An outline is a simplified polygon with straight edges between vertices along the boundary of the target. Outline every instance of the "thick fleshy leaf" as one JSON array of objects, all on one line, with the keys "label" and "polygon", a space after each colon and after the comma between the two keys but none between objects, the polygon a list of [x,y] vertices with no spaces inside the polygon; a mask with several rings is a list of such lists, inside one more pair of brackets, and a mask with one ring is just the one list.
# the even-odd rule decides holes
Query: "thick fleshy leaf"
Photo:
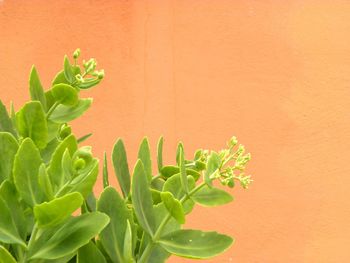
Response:
[{"label": "thick fleshy leaf", "polygon": [[66,123],[71,121],[79,117],[84,114],[91,105],[92,103],[92,99],[90,98],[86,98],[88,99],[79,99],[79,100],[76,105],[72,106],[60,105],[55,109],[49,117],[50,120],[57,123]]},{"label": "thick fleshy leaf", "polygon": [[87,213],[77,217],[73,217],[69,219],[63,224],[43,231],[39,238],[34,243],[29,253],[29,259],[55,259],[63,257],[75,252],[79,248],[86,244],[94,237],[108,224],[109,220],[108,216],[99,212],[93,212],[91,213]]},{"label": "thick fleshy leaf", "polygon": [[178,230],[168,234],[164,236],[159,240],[159,244],[170,253],[183,257],[192,258],[202,259],[209,258],[213,257],[225,251],[230,247],[234,240],[231,237],[214,232],[205,232],[197,230]]},{"label": "thick fleshy leaf", "polygon": [[[57,74],[52,82],[52,86],[56,84],[62,83],[71,84],[66,78],[65,76],[64,69]],[[72,66],[73,74],[75,76],[81,73],[81,70],[79,66]]]},{"label": "thick fleshy leaf", "polygon": [[12,219],[12,215],[10,209],[2,198],[0,198],[0,209],[1,213],[0,222],[0,242],[12,244],[12,243],[19,244],[25,246],[25,242],[22,240],[20,235],[16,227],[14,220]]},{"label": "thick fleshy leaf", "polygon": [[212,188],[206,185],[198,191],[192,195],[191,199],[203,206],[211,207],[216,206],[223,205],[233,201],[233,197],[228,193],[223,190],[216,188]]},{"label": "thick fleshy leaf", "polygon": [[159,173],[160,173],[163,166],[163,141],[164,143],[163,137],[160,137],[160,138],[157,145],[157,159],[158,169]]},{"label": "thick fleshy leaf", "polygon": [[132,215],[131,211],[127,208],[123,198],[119,194],[113,187],[108,187],[104,189],[98,202],[98,211],[102,212],[109,216],[110,222],[104,230],[100,234],[100,240],[105,250],[113,262],[126,262],[124,256],[125,236],[127,228],[127,222],[132,220]]},{"label": "thick fleshy leaf", "polygon": [[189,191],[188,183],[187,179],[187,175],[186,171],[185,162],[184,152],[183,145],[181,144],[179,144],[179,161],[180,175],[181,185],[185,193],[188,193]]},{"label": "thick fleshy leaf", "polygon": [[0,99],[0,131],[3,132],[8,132],[17,137],[17,135],[14,129],[12,121],[8,113],[6,108]]},{"label": "thick fleshy leaf", "polygon": [[76,139],[74,135],[70,135],[64,139],[57,147],[54,152],[51,159],[50,165],[48,169],[48,173],[53,186],[55,192],[65,183],[64,176],[62,168],[62,161],[64,152],[68,149],[69,152],[71,156],[77,151],[78,147],[78,145]]},{"label": "thick fleshy leaf", "polygon": [[0,263],[17,263],[17,261],[13,257],[9,251],[4,248],[4,247],[0,245]]},{"label": "thick fleshy leaf", "polygon": [[183,208],[180,202],[176,199],[174,197],[171,192],[161,192],[160,196],[165,206],[168,211],[178,222],[178,223],[183,224],[185,223],[185,216]]},{"label": "thick fleshy leaf", "polygon": [[[163,187],[163,192],[171,192],[176,199],[181,200],[186,194],[183,189],[182,190],[181,183],[180,174],[176,174],[170,178],[166,181]],[[192,211],[192,210],[194,206],[194,203],[190,198],[183,203],[183,207],[185,214],[187,214]],[[187,176],[189,190],[191,191],[195,186],[195,181],[192,176]]]},{"label": "thick fleshy leaf", "polygon": [[212,151],[208,158],[207,164],[207,168],[204,174],[204,179],[208,186],[212,187],[212,181],[213,179],[209,177],[216,172],[219,169],[221,160],[220,159],[219,155],[216,152]]},{"label": "thick fleshy leaf", "polygon": [[[178,166],[174,166],[168,165],[170,166],[164,166],[161,170],[160,172],[161,174],[164,178],[168,178],[176,174],[180,173],[180,169]],[[187,175],[191,175],[195,180],[196,182],[200,177],[200,173],[195,170],[188,168],[186,168],[186,173]]]},{"label": "thick fleshy leaf", "polygon": [[117,178],[124,197],[128,197],[130,190],[130,175],[128,165],[127,157],[123,141],[120,139],[118,139],[113,148],[112,156],[112,160],[115,173],[115,174]]},{"label": "thick fleshy leaf", "polygon": [[16,189],[13,183],[8,180],[6,180],[1,184],[0,189],[0,196],[9,208],[11,215],[11,217],[17,230],[17,231],[22,239],[23,240],[25,240],[27,236],[27,227],[26,220],[23,209],[21,208],[23,207],[21,203]]},{"label": "thick fleshy leaf", "polygon": [[54,97],[55,101],[67,106],[73,106],[77,103],[79,99],[78,96],[78,91],[73,87],[68,84],[60,83],[62,84],[58,84],[54,85],[51,89],[52,95]]},{"label": "thick fleshy leaf", "polygon": [[45,148],[48,142],[48,128],[45,113],[42,106],[40,102],[36,101],[27,102],[16,114],[16,122],[19,134],[25,138],[30,137],[39,149]]},{"label": "thick fleshy leaf", "polygon": [[45,93],[44,92],[38,73],[34,65],[33,64],[31,71],[29,81],[29,87],[31,99],[34,101],[38,101],[42,104],[43,108],[45,111],[47,110]]},{"label": "thick fleshy leaf", "polygon": [[67,193],[78,192],[82,194],[85,199],[90,193],[91,193],[97,179],[98,173],[99,163],[97,159],[93,159],[87,166],[78,173],[75,178],[74,178],[61,189],[60,190],[58,194],[57,192],[57,196],[61,196],[67,194]]},{"label": "thick fleshy leaf", "polygon": [[48,174],[46,168],[46,166],[43,162],[39,168],[39,184],[41,188],[45,194],[47,200],[51,200],[54,198],[54,194],[50,178]]},{"label": "thick fleshy leaf", "polygon": [[109,186],[109,180],[108,169],[107,156],[106,152],[104,152],[104,156],[103,169],[103,188],[105,188]]},{"label": "thick fleshy leaf", "polygon": [[143,164],[141,160],[139,159],[136,164],[134,170],[133,176],[132,191],[132,202],[134,206],[134,210],[139,223],[142,228],[149,234],[153,236],[155,230],[154,225],[155,227],[154,210],[153,212],[152,198],[148,181],[147,177],[145,173]]},{"label": "thick fleshy leaf", "polygon": [[105,263],[107,262],[105,258],[101,252],[97,247],[91,240],[89,243],[82,247],[78,250],[77,261],[77,263]]},{"label": "thick fleshy leaf", "polygon": [[124,262],[127,263],[133,263],[135,262],[133,258],[133,235],[131,225],[129,220],[128,219],[127,224],[124,237],[124,245],[123,252]]},{"label": "thick fleshy leaf", "polygon": [[2,183],[1,182],[7,179],[12,179],[12,171],[13,163],[15,156],[16,153],[18,149],[18,145],[17,141],[13,136],[13,135],[7,132],[0,132],[0,184]]},{"label": "thick fleshy leaf", "polygon": [[41,157],[39,151],[30,138],[25,138],[22,142],[15,157],[14,164],[13,173],[15,185],[19,193],[23,199],[28,205],[33,206],[42,202],[45,196],[43,191],[40,186],[39,181],[39,168],[42,163]]},{"label": "thick fleshy leaf", "polygon": [[77,192],[75,192],[63,196],[58,198],[56,198],[49,202],[45,202],[35,206],[34,209],[34,216],[39,227],[41,228],[54,226],[59,224],[68,218],[75,211],[82,205],[84,200],[81,194]]},{"label": "thick fleshy leaf", "polygon": [[144,138],[141,143],[139,148],[138,155],[138,159],[140,159],[142,161],[144,168],[145,173],[149,182],[152,178],[152,166],[150,150],[149,142],[147,138]]},{"label": "thick fleshy leaf", "polygon": [[73,68],[71,65],[67,56],[65,56],[64,59],[64,74],[65,78],[69,83],[73,83],[75,81],[75,77],[74,73]]}]

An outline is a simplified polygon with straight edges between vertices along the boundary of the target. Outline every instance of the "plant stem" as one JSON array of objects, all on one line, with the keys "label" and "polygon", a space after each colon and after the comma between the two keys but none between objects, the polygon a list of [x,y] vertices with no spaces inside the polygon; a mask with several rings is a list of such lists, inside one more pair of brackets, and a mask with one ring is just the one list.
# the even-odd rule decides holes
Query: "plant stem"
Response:
[{"label": "plant stem", "polygon": [[[34,243],[39,229],[36,223],[33,228],[32,233],[30,239],[28,243],[27,252],[30,251],[30,250],[33,245],[33,243]],[[27,261],[27,253],[26,252],[24,256],[20,262],[26,263]]]},{"label": "plant stem", "polygon": [[[146,263],[151,253],[154,246],[160,237],[162,233],[163,229],[171,218],[172,217],[170,213],[168,213],[159,226],[156,232],[152,238],[152,240],[146,247],[138,263]],[[192,190],[185,196],[180,200],[181,205],[182,204],[187,200],[195,193],[205,186],[206,184],[207,183],[203,182],[200,184]]]},{"label": "plant stem", "polygon": [[60,103],[56,101],[52,106],[47,113],[46,118],[49,119],[49,118],[52,113],[57,107]]}]

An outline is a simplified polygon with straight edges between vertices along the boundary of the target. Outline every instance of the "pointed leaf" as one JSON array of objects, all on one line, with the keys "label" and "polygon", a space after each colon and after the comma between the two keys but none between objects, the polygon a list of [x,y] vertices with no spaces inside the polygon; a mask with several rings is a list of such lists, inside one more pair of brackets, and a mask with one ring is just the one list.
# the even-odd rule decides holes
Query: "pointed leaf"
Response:
[{"label": "pointed leaf", "polygon": [[12,181],[12,171],[13,163],[15,156],[16,153],[18,149],[18,145],[17,141],[13,136],[13,135],[7,132],[0,132],[0,183],[5,180],[11,178]]},{"label": "pointed leaf", "polygon": [[36,101],[31,101],[33,102],[28,102],[17,112],[16,117],[16,122],[19,134],[26,139],[28,137],[32,139],[39,149],[45,148],[48,142],[48,128],[45,114],[42,106],[40,102]]},{"label": "pointed leaf", "polygon": [[50,177],[55,193],[65,182],[62,169],[62,160],[64,152],[68,149],[71,156],[76,152],[78,147],[76,139],[74,135],[70,135],[64,139],[57,147],[54,152],[51,159],[50,165],[47,171]]},{"label": "pointed leaf", "polygon": [[160,173],[163,166],[163,137],[160,137],[160,138],[157,145],[157,159],[158,169],[159,173]]},{"label": "pointed leaf", "polygon": [[120,139],[118,139],[113,148],[112,156],[112,160],[115,173],[115,174],[117,178],[124,197],[125,198],[127,197],[130,191],[130,175],[128,165],[127,157],[123,141]]},{"label": "pointed leaf", "polygon": [[133,177],[132,190],[132,203],[133,203],[136,216],[141,227],[148,233],[153,237],[154,231],[154,227],[155,223],[151,192],[150,191],[149,185],[144,169],[142,161],[138,160],[134,169]]},{"label": "pointed leaf", "polygon": [[72,106],[59,105],[52,113],[49,118],[52,121],[58,123],[64,123],[69,122],[79,117],[84,114],[91,105],[93,99],[89,98],[87,99],[79,99],[79,100],[76,105]]},{"label": "pointed leaf", "polygon": [[12,121],[8,114],[8,113],[5,106],[4,105],[0,99],[0,131],[4,132],[8,132],[17,137],[17,135],[14,129]]},{"label": "pointed leaf", "polygon": [[133,242],[132,237],[133,239],[132,229],[129,220],[127,220],[127,224],[125,233],[124,238],[124,245],[123,252],[124,262],[127,263],[132,263],[134,262],[133,255],[133,245],[132,247]]},{"label": "pointed leaf", "polygon": [[106,152],[104,152],[104,156],[103,169],[103,187],[105,188],[109,186],[108,170],[107,157]]},{"label": "pointed leaf", "polygon": [[204,174],[204,179],[208,186],[212,187],[212,181],[213,179],[209,177],[212,175],[219,169],[221,161],[219,155],[215,152],[213,151],[208,158],[207,164],[207,168]]},{"label": "pointed leaf", "polygon": [[71,65],[67,56],[65,54],[64,61],[64,74],[66,81],[67,79],[69,83],[73,83],[75,79],[75,77],[72,66]]},{"label": "pointed leaf", "polygon": [[29,259],[57,259],[68,255],[74,252],[79,248],[86,244],[94,237],[109,223],[109,217],[99,212],[93,212],[91,213],[87,213],[77,217],[73,217],[69,219],[63,224],[43,232],[35,242],[29,252]]},{"label": "pointed leaf", "polygon": [[26,220],[23,209],[21,208],[23,207],[21,203],[16,189],[13,183],[8,180],[6,180],[1,184],[0,189],[0,196],[9,208],[11,215],[11,217],[18,232],[22,240],[25,240],[27,237],[27,227]]},{"label": "pointed leaf", "polygon": [[45,164],[43,162],[39,168],[39,184],[41,188],[45,194],[47,200],[51,200],[55,197],[54,196],[52,185],[48,174],[46,168]]},{"label": "pointed leaf", "polygon": [[23,140],[15,157],[13,173],[15,185],[19,193],[23,199],[28,205],[33,206],[42,202],[44,198],[44,193],[41,188],[39,184],[39,168],[42,163],[40,153],[30,138],[27,138]]},{"label": "pointed leaf", "polygon": [[179,144],[179,149],[180,147],[179,154],[179,163],[180,173],[181,185],[186,194],[187,193],[189,192],[189,191],[187,179],[187,175],[186,171],[185,162],[184,152],[183,145],[181,144]]},{"label": "pointed leaf", "polygon": [[0,263],[17,263],[17,262],[13,257],[10,252],[5,249],[4,247],[0,245]]},{"label": "pointed leaf", "polygon": [[75,192],[63,196],[58,198],[56,198],[49,202],[45,202],[35,206],[34,209],[34,216],[39,227],[41,228],[54,226],[59,224],[68,218],[75,211],[82,205],[84,200],[81,194],[77,192]]},{"label": "pointed leaf", "polygon": [[140,159],[142,161],[144,168],[145,173],[149,182],[152,178],[152,164],[151,159],[150,148],[149,143],[147,138],[144,138],[139,148],[138,155],[138,159]]},{"label": "pointed leaf", "polygon": [[126,205],[123,199],[115,189],[111,187],[108,187],[104,189],[98,202],[98,211],[102,212],[109,216],[110,222],[104,230],[100,234],[100,240],[105,250],[113,262],[124,262],[124,248],[125,244],[124,242],[126,233],[127,225],[128,220],[132,220],[132,215],[131,211],[127,209]]},{"label": "pointed leaf", "polygon": [[206,186],[202,188],[191,196],[192,200],[193,200],[201,205],[209,207],[217,206],[226,204],[232,201],[233,201],[233,197],[228,193],[223,190],[216,188],[210,188],[210,187],[206,185]]},{"label": "pointed leaf", "polygon": [[31,71],[29,81],[29,86],[31,99],[34,101],[38,101],[42,104],[43,108],[45,111],[47,110],[45,93],[44,92],[38,73],[34,65],[33,64]]},{"label": "pointed leaf", "polygon": [[78,250],[77,261],[77,263],[105,263],[107,262],[105,258],[101,252],[97,247],[91,240],[88,244],[82,247]]},{"label": "pointed leaf", "polygon": [[230,247],[234,240],[231,237],[214,232],[204,232],[197,230],[178,230],[164,236],[159,240],[159,244],[164,248],[170,253],[183,257],[200,259],[204,259],[213,257],[225,251]]},{"label": "pointed leaf", "polygon": [[0,222],[0,242],[12,244],[11,243],[19,244],[25,246],[25,242],[22,240],[18,231],[12,218],[11,212],[9,208],[2,198],[0,198],[0,209],[1,213]]},{"label": "pointed leaf", "polygon": [[88,134],[87,134],[77,139],[78,144],[79,143],[82,143],[83,142],[89,138],[94,134],[90,133]]},{"label": "pointed leaf", "polygon": [[182,205],[181,204],[177,199],[175,199],[171,192],[161,192],[161,198],[165,206],[168,211],[178,222],[178,223],[183,224],[185,223],[185,217]]}]

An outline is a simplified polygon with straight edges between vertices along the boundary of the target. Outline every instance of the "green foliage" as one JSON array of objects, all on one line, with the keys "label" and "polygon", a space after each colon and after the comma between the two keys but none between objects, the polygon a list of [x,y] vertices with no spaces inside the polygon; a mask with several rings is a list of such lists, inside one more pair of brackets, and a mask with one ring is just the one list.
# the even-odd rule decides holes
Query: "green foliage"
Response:
[{"label": "green foliage", "polygon": [[[120,186],[121,194],[110,185],[107,157],[105,152],[102,166],[103,182],[103,191],[97,200],[94,195],[93,190],[99,171],[99,160],[94,157],[90,146],[80,146],[81,143],[91,136],[91,133],[78,138],[73,133],[69,122],[83,115],[92,104],[92,99],[80,97],[81,92],[99,84],[104,76],[103,70],[96,70],[96,59],[89,59],[80,66],[78,62],[81,50],[77,49],[73,54],[73,65],[68,56],[64,57],[62,70],[55,76],[48,90],[44,90],[37,69],[33,66],[30,73],[29,82],[30,101],[26,103],[16,112],[12,103],[9,113],[0,100],[0,263],[75,263],[163,263],[172,255],[183,257],[201,259],[213,257],[227,250],[233,242],[233,238],[214,232],[203,232],[199,230],[182,229],[186,218],[196,204],[209,207],[227,204],[233,200],[231,194],[218,187],[218,183],[233,188],[237,181],[243,188],[247,188],[252,179],[243,172],[250,158],[242,145],[237,146],[236,137],[231,138],[226,149],[219,151],[196,150],[193,159],[186,159],[183,143],[179,143],[176,152],[176,163],[164,165],[163,152],[164,141],[162,137],[158,140],[156,152],[156,163],[152,166],[151,149],[148,139],[144,138],[140,145],[135,166],[131,177],[125,146],[121,139],[117,140],[112,150],[111,159],[115,175]],[[152,168],[157,166],[157,173],[153,174]]]}]

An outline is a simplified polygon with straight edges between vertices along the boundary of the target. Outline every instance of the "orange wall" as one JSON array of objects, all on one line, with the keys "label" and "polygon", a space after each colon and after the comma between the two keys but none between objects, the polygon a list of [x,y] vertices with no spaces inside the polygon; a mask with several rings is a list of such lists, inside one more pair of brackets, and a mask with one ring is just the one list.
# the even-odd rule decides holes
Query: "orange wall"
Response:
[{"label": "orange wall", "polygon": [[[188,154],[200,147],[219,149],[234,133],[253,155],[249,170],[254,176],[255,182],[248,191],[234,190],[236,201],[227,206],[214,209],[197,208],[188,221],[188,226],[217,230],[234,235],[237,240],[233,248],[220,257],[209,262],[270,263],[341,263],[350,261],[349,141],[350,136],[350,2],[338,0],[300,1],[222,1],[170,1],[20,1],[0,0],[0,96],[7,104],[12,98],[18,108],[28,97],[27,87],[28,75],[32,63],[36,63],[43,82],[47,87],[56,71],[60,68],[63,54],[70,53],[77,47],[81,47],[83,56],[95,56],[106,72],[106,79],[100,87],[86,93],[95,98],[93,107],[84,118],[74,123],[75,131],[81,135],[91,131],[95,134],[90,142],[94,147],[95,154],[101,157],[104,149],[110,151],[115,138],[124,137],[132,160],[135,160],[137,146],[143,135],[148,135],[153,145],[162,133],[165,137],[166,161],[174,161],[176,141],[183,140]],[[170,262],[191,262],[174,257]]]}]

